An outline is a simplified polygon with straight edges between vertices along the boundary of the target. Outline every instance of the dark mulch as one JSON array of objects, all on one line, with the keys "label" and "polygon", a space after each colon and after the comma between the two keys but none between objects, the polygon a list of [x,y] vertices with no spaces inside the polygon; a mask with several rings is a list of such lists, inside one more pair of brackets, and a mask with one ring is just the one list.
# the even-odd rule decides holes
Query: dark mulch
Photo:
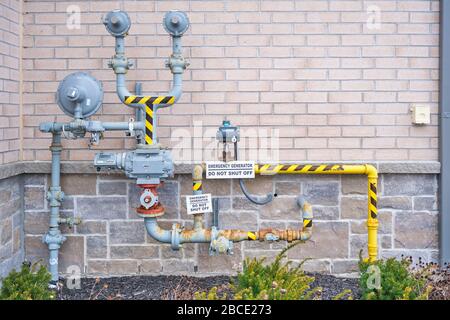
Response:
[{"label": "dark mulch", "polygon": [[58,298],[62,300],[84,300],[88,299],[95,300],[111,299],[130,300],[152,300],[167,299],[165,300],[193,299],[195,291],[202,291],[217,286],[229,284],[230,278],[226,276],[202,277],[172,276],[162,276],[134,276],[101,278],[85,278],[81,279],[81,289],[68,289],[65,285],[59,293]]},{"label": "dark mulch", "polygon": [[[425,267],[429,267],[429,274],[426,278],[428,285],[432,287],[429,297],[430,300],[450,300],[450,265],[446,264],[442,267],[440,267],[435,263],[430,263],[425,265]],[[419,266],[424,267],[423,264]]]},{"label": "dark mulch", "polygon": [[[219,287],[219,292],[227,292],[229,297],[229,290],[226,285],[230,282],[230,277],[226,276],[200,277],[176,276],[159,276],[134,276],[102,278],[85,278],[81,279],[81,289],[69,289],[65,286],[59,290],[58,298],[62,300],[99,300],[108,299],[112,300],[116,299],[123,300],[156,300],[160,299],[167,300],[193,299],[195,292],[207,290],[215,286]],[[358,291],[358,279],[338,278],[330,275],[314,274],[315,280],[312,287],[318,286],[322,287],[322,299],[330,299],[341,292],[346,289],[352,290],[354,299],[359,296]]]},{"label": "dark mulch", "polygon": [[311,285],[311,287],[321,287],[323,290],[321,295],[323,300],[330,300],[337,295],[341,293],[345,290],[351,290],[353,299],[360,299],[359,287],[358,283],[359,279],[353,278],[342,278],[324,274],[311,274],[311,276],[315,277],[315,281]]}]

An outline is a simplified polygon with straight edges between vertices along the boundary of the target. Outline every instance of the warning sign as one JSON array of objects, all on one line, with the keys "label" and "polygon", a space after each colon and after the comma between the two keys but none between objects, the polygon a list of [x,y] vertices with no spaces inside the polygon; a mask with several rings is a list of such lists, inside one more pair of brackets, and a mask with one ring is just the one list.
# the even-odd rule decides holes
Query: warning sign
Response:
[{"label": "warning sign", "polygon": [[212,212],[212,203],[211,194],[200,194],[202,195],[198,195],[186,196],[186,200],[187,214],[196,214],[203,213]]},{"label": "warning sign", "polygon": [[227,179],[238,178],[236,179],[245,178],[255,178],[254,167],[254,161],[233,161],[229,162],[206,162],[206,179]]}]

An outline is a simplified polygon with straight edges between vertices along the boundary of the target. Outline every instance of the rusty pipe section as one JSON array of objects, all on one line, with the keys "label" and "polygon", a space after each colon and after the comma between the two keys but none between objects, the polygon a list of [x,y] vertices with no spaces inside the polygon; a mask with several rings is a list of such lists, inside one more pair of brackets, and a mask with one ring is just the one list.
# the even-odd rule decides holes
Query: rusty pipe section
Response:
[{"label": "rusty pipe section", "polygon": [[172,240],[179,240],[172,244],[175,245],[185,243],[199,243],[210,242],[213,238],[222,236],[232,241],[257,240],[249,238],[249,232],[241,230],[215,230],[215,228],[208,228],[186,229],[178,224],[177,223],[173,225],[172,230],[165,229],[159,226],[157,218],[153,217],[145,217],[144,221],[147,232],[151,237],[160,242],[167,243],[172,243]]},{"label": "rusty pipe section", "polygon": [[209,228],[198,228],[188,229],[181,227],[178,223],[174,223],[171,230],[164,229],[159,226],[156,217],[148,217],[144,218],[145,226],[149,235],[156,240],[165,243],[171,243],[173,250],[178,250],[183,243],[210,243],[210,254],[229,252],[228,253],[232,252],[232,243],[243,241],[286,241],[290,242],[298,240],[305,241],[311,238],[312,232],[312,222],[313,218],[312,207],[303,197],[299,197],[298,202],[302,216],[302,228],[297,230],[295,229],[275,229],[269,228],[256,231],[247,231],[236,229],[231,229],[219,230],[215,227]]},{"label": "rusty pipe section", "polygon": [[312,206],[307,202],[303,196],[300,196],[297,201],[302,213],[303,225],[301,229],[276,229],[268,228],[259,230],[256,234],[258,239],[261,241],[267,240],[268,241],[276,241],[283,240],[289,242],[295,241],[297,240],[306,241],[310,239],[312,235],[313,214],[312,210]]},{"label": "rusty pipe section", "polygon": [[[247,231],[236,229],[231,229],[219,230],[214,226],[210,228],[204,228],[204,213],[195,214],[193,220],[194,224],[192,229],[187,229],[176,223],[172,224],[172,229],[168,230],[160,227],[156,217],[145,217],[144,220],[147,233],[153,238],[158,241],[171,244],[172,249],[178,250],[183,243],[210,243],[210,254],[225,253],[232,253],[233,242],[248,241],[286,241],[290,242],[298,240],[305,241],[311,238],[312,232],[312,225],[313,215],[311,205],[306,201],[304,197],[300,196],[297,200],[297,204],[300,209],[302,220],[302,226],[299,230],[293,229],[279,229],[267,228],[256,231]],[[203,176],[203,165],[195,165],[192,171],[192,191],[195,196],[203,193],[203,186],[202,182]]]}]

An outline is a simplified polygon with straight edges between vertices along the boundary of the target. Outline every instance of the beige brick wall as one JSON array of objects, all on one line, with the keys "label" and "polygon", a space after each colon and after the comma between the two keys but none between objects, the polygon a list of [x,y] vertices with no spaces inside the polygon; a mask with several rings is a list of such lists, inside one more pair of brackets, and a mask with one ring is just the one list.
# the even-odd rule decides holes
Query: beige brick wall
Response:
[{"label": "beige brick wall", "polygon": [[13,162],[19,160],[20,140],[20,118],[19,85],[20,81],[19,68],[20,46],[20,33],[21,29],[19,23],[20,1],[16,0],[2,0],[0,3],[0,164]]},{"label": "beige brick wall", "polygon": [[[133,24],[126,41],[128,56],[136,60],[137,68],[128,73],[130,91],[136,81],[144,81],[144,92],[165,92],[170,86],[170,72],[164,68],[164,60],[170,52],[170,40],[160,24],[165,11],[172,9],[186,10],[193,25],[184,38],[185,54],[192,63],[184,76],[185,92],[179,104],[161,113],[159,134],[162,142],[169,146],[175,143],[169,139],[176,129],[192,127],[194,121],[199,120],[207,127],[216,127],[225,115],[240,126],[280,129],[280,160],[438,160],[438,148],[439,1],[400,1],[325,0],[303,1],[192,1],[25,1],[24,60],[24,160],[49,160],[49,138],[37,130],[39,122],[53,120],[68,120],[59,110],[54,101],[54,93],[60,80],[69,73],[79,70],[89,71],[103,83],[106,93],[99,119],[112,121],[126,120],[132,112],[120,103],[114,91],[114,73],[105,66],[113,51],[113,39],[99,22],[102,14],[112,9],[120,8],[129,11]],[[422,127],[412,126],[409,111],[411,103],[422,103],[431,106],[433,124]],[[87,141],[65,141],[64,159],[81,160],[91,158],[93,151],[86,155]],[[129,141],[125,142],[122,133],[109,133],[98,149],[120,149],[133,146]],[[66,9],[70,5],[78,5],[81,10],[81,29],[68,30]],[[379,10],[381,21],[378,28],[376,17]]]}]

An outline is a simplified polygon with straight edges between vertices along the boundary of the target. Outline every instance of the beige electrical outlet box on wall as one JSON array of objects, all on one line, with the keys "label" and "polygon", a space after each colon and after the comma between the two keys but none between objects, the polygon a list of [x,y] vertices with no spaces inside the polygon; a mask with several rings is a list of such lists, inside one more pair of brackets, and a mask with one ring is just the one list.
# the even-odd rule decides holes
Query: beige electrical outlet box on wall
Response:
[{"label": "beige electrical outlet box on wall", "polygon": [[412,117],[412,123],[415,124],[421,125],[430,124],[431,120],[430,119],[430,108],[429,106],[419,105],[414,105],[411,107]]}]

